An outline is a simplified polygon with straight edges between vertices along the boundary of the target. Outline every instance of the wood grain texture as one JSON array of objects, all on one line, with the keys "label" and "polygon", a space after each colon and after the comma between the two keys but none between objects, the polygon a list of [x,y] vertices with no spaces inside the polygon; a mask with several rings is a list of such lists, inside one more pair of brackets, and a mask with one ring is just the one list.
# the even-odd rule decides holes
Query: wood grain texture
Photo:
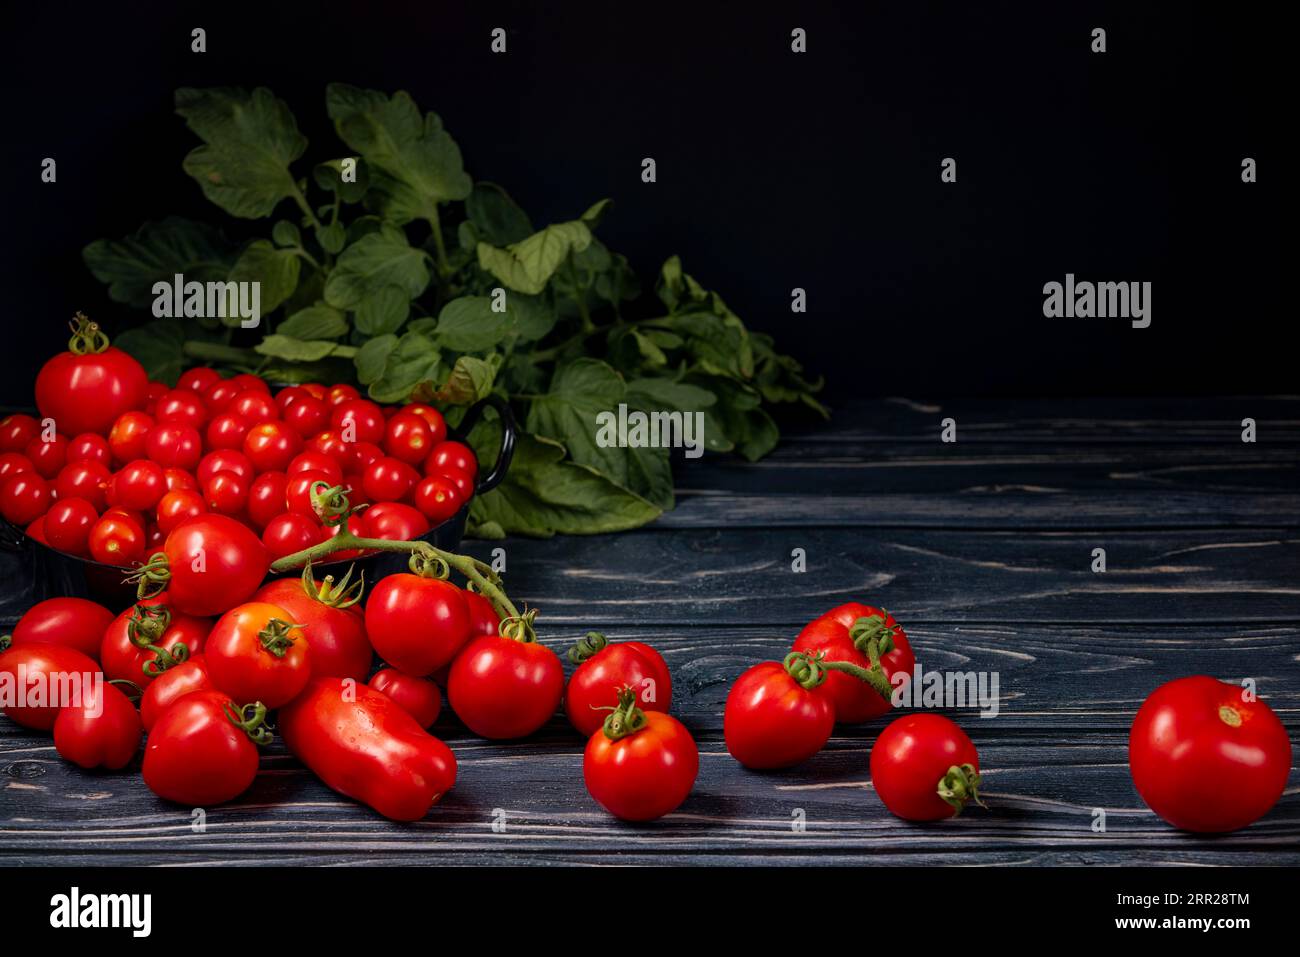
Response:
[{"label": "wood grain texture", "polygon": [[[137,773],[89,774],[58,759],[49,740],[0,719],[0,862],[18,864],[582,864],[1018,864],[1300,865],[1300,773],[1270,816],[1237,834],[1214,837],[1179,834],[1148,812],[1133,789],[1126,766],[1127,729],[1142,698],[1166,679],[1195,672],[1254,681],[1296,737],[1300,712],[1300,399],[1284,397],[1207,400],[880,402],[842,408],[829,425],[795,435],[770,458],[754,466],[710,459],[681,466],[679,508],[648,529],[617,536],[504,542],[513,596],[541,608],[542,639],[560,651],[589,628],[656,644],[673,669],[674,711],[698,737],[702,760],[697,790],[677,813],[651,825],[614,822],[587,797],[581,781],[581,740],[558,718],[529,741],[501,744],[476,739],[445,713],[435,729],[458,755],[460,779],[445,801],[418,824],[396,825],[329,791],[275,743],[252,790],[228,806],[208,809],[206,833],[192,833],[189,810],[166,805],[146,790]],[[979,746],[989,808],[937,826],[908,825],[887,814],[870,788],[867,757],[883,721],[838,729],[828,748],[804,767],[768,775],[744,771],[725,753],[720,712],[731,681],[752,662],[781,657],[801,623],[830,606],[852,598],[873,599],[898,615],[926,668],[998,673],[998,717],[953,713]],[[25,585],[0,557],[0,616],[11,623],[24,606]],[[937,443],[937,419],[950,414],[959,419],[958,445]],[[1242,445],[1238,423],[1248,414],[1260,421],[1260,444]],[[1109,571],[1089,570],[1092,548],[1106,547]],[[806,549],[808,573],[790,572],[791,549]],[[467,550],[486,558],[496,543],[474,542]],[[1098,809],[1107,815],[1103,833],[1091,827]]]}]

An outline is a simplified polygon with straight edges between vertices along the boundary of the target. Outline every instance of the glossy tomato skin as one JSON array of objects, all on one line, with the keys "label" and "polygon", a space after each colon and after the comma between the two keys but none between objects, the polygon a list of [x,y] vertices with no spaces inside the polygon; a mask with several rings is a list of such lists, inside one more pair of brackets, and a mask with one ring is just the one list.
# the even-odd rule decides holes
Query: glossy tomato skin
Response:
[{"label": "glossy tomato skin", "polygon": [[421,728],[428,729],[435,723],[441,709],[441,689],[429,678],[409,676],[393,668],[384,668],[377,672],[368,683],[370,687],[390,698],[415,719]]},{"label": "glossy tomato skin", "polygon": [[609,644],[579,665],[570,677],[565,691],[564,706],[570,722],[579,733],[589,737],[602,726],[609,712],[608,708],[617,705],[619,689],[631,686],[637,694],[637,705],[644,711],[669,712],[671,704],[672,686],[669,670],[663,658],[653,647],[640,642],[627,641]]},{"label": "glossy tomato skin", "polygon": [[291,555],[324,541],[328,534],[317,520],[299,513],[284,513],[271,519],[264,528],[261,539],[272,561]]},{"label": "glossy tomato skin", "polygon": [[560,703],[564,689],[563,667],[555,652],[536,641],[524,642],[499,636],[480,636],[469,641],[453,661],[447,684],[449,704],[460,720],[476,734],[487,739],[503,740],[524,737],[536,731],[552,717]]},{"label": "glossy tomato skin", "polygon": [[254,423],[240,416],[227,412],[223,412],[213,418],[207,425],[205,435],[207,447],[212,450],[241,450],[244,440]]},{"label": "glossy tomato skin", "polygon": [[[834,608],[805,626],[794,643],[793,650],[810,654],[822,652],[828,661],[846,661],[866,669],[870,668],[870,658],[858,650],[850,637],[850,629],[859,618],[884,616],[886,625],[892,627],[897,626],[896,619],[881,610],[861,603],[851,602]],[[892,703],[859,678],[840,672],[830,671],[816,693],[829,699],[839,723],[857,723],[881,716],[892,710]],[[881,666],[892,682],[895,675],[911,675],[915,664],[915,655],[901,626],[893,630],[894,649],[881,657]]]},{"label": "glossy tomato skin", "polygon": [[197,429],[185,424],[160,422],[151,429],[146,440],[146,453],[149,459],[165,468],[195,469],[202,456],[202,438]]},{"label": "glossy tomato skin", "polygon": [[[263,602],[248,602],[234,607],[218,620],[207,640],[204,653],[209,676],[214,686],[238,701],[260,701],[272,710],[286,704],[305,688],[311,672],[309,648],[300,628],[284,628],[293,623],[290,613],[279,606]],[[283,640],[270,642],[264,637],[274,630],[283,632]]]},{"label": "glossy tomato skin", "polygon": [[321,399],[309,394],[299,398],[284,408],[281,414],[283,421],[301,437],[305,440],[315,436],[327,427],[330,419],[330,407]]},{"label": "glossy tomato skin", "polygon": [[885,806],[899,818],[921,822],[942,820],[957,815],[958,809],[938,795],[938,787],[951,767],[969,765],[978,773],[979,761],[975,747],[963,730],[949,719],[934,713],[910,713],[895,719],[881,732],[872,748],[870,762],[872,785]]},{"label": "glossy tomato skin", "polygon": [[400,412],[387,420],[384,437],[384,447],[388,454],[414,466],[421,464],[428,456],[435,443],[434,432],[424,417],[407,412]]},{"label": "glossy tomato skin", "polygon": [[142,522],[132,520],[110,509],[104,513],[91,529],[88,539],[88,550],[95,561],[118,567],[129,567],[143,561],[146,542],[145,530]]},{"label": "glossy tomato skin", "polygon": [[41,516],[47,511],[53,500],[50,484],[36,472],[20,472],[9,476],[0,486],[0,514],[14,525],[24,526]]},{"label": "glossy tomato skin", "polygon": [[462,589],[462,597],[466,603],[469,614],[471,636],[488,635],[499,635],[500,618],[490,600],[478,593]]},{"label": "glossy tomato skin", "polygon": [[363,491],[375,502],[398,501],[406,497],[419,479],[419,475],[413,467],[392,457],[383,457],[376,460],[366,467],[362,474]]},{"label": "glossy tomato skin", "polygon": [[145,783],[158,796],[175,803],[192,806],[211,806],[231,800],[243,793],[252,784],[258,769],[259,757],[257,748],[244,731],[230,720],[226,709],[237,707],[226,694],[216,691],[195,691],[174,701],[156,720],[147,740],[142,770]]},{"label": "glossy tomato skin", "polygon": [[[83,695],[100,674],[100,667],[94,660],[73,648],[52,644],[25,644],[0,652],[0,676],[6,685],[14,690],[14,695],[4,695],[3,713],[20,726],[47,732],[53,727],[60,708],[56,705],[76,703],[72,702],[36,703],[30,698],[18,699],[19,673],[26,677],[28,694],[35,691],[35,683],[43,680],[45,689],[51,687],[51,679],[63,679],[66,687],[79,687]],[[73,680],[77,685],[68,685]]]},{"label": "glossy tomato skin", "polygon": [[211,368],[199,366],[190,369],[181,374],[177,382],[177,389],[186,389],[201,396],[221,380],[220,374]]},{"label": "glossy tomato skin", "polygon": [[265,584],[253,597],[253,601],[266,602],[281,607],[290,615],[293,622],[301,625],[310,653],[312,677],[327,676],[353,679],[358,682],[364,682],[370,671],[374,653],[365,629],[365,617],[358,606],[342,608],[332,606],[313,597],[306,592],[300,578],[284,578]]},{"label": "glossy tomato skin", "polygon": [[64,436],[57,434],[48,441],[41,437],[32,441],[23,452],[32,465],[34,470],[45,479],[53,479],[67,463],[68,440]]},{"label": "glossy tomato skin", "polygon": [[88,687],[80,706],[61,708],[53,726],[54,746],[60,756],[85,769],[100,768],[115,770],[125,767],[139,750],[142,731],[141,719],[134,706],[124,693],[114,685],[106,682]]},{"label": "glossy tomato skin", "polygon": [[[207,514],[182,522],[167,537],[163,551],[167,558],[170,577],[167,590],[172,604],[181,613],[212,617],[246,600],[260,585],[266,574],[269,563],[267,550],[256,534],[244,524],[227,516]],[[204,565],[203,570],[196,570],[195,563],[201,554]]]},{"label": "glossy tomato skin", "polygon": [[478,464],[472,450],[462,443],[452,440],[448,440],[440,443],[433,448],[424,466],[424,474],[429,475],[439,474],[449,468],[455,468],[473,477],[477,475]]},{"label": "glossy tomato skin", "polygon": [[140,407],[147,384],[147,377],[141,364],[125,352],[110,346],[102,352],[79,355],[66,351],[48,360],[37,375],[35,390],[36,404],[42,416],[54,418],[60,431],[66,434],[95,433],[106,434],[119,415]]},{"label": "glossy tomato skin", "polygon": [[800,685],[780,662],[764,662],[750,668],[737,679],[729,692],[724,711],[724,736],[728,752],[745,767],[760,770],[790,767],[809,759],[824,747],[834,729],[835,713],[828,699]]},{"label": "glossy tomato skin", "polygon": [[1264,700],[1243,700],[1244,688],[1206,676],[1193,676],[1167,682],[1149,696],[1138,711],[1130,733],[1129,762],[1134,783],[1143,800],[1155,813],[1177,828],[1193,832],[1220,833],[1244,828],[1267,813],[1277,802],[1285,788],[1291,764],[1292,747],[1284,725]]},{"label": "glossy tomato skin", "polygon": [[419,480],[414,489],[414,500],[417,507],[428,519],[434,525],[440,524],[450,518],[458,512],[463,502],[459,489],[449,478],[439,475],[432,475]]},{"label": "glossy tomato skin", "polygon": [[334,406],[332,410],[330,428],[341,435],[346,443],[362,442],[378,443],[383,440],[385,432],[385,421],[382,411],[377,404],[365,399],[355,399],[342,402]]},{"label": "glossy tomato skin", "polygon": [[147,687],[155,678],[145,671],[146,664],[158,657],[155,652],[136,646],[131,639],[131,621],[138,608],[167,608],[169,621],[160,638],[153,643],[170,653],[179,645],[186,645],[186,657],[201,654],[212,626],[211,620],[179,613],[170,607],[168,592],[158,596],[138,602],[115,617],[103,633],[99,656],[108,680],[127,679],[142,687]]},{"label": "glossy tomato skin", "polygon": [[146,686],[140,701],[140,717],[145,732],[150,731],[163,711],[179,698],[194,691],[215,690],[207,671],[206,660],[202,654],[196,654],[181,664],[164,672]]},{"label": "glossy tomato skin", "polygon": [[191,489],[176,489],[166,493],[159,502],[156,511],[158,527],[164,534],[168,534],[181,523],[204,513],[207,509],[202,495]]},{"label": "glossy tomato skin", "polygon": [[55,481],[54,487],[59,499],[80,498],[90,502],[101,513],[107,506],[106,486],[112,476],[107,467],[95,462],[81,461],[69,463],[61,470]]},{"label": "glossy tomato skin", "polygon": [[68,445],[66,458],[68,463],[87,461],[94,461],[106,467],[111,466],[113,460],[111,450],[107,441],[103,436],[91,433],[84,433],[73,438]]},{"label": "glossy tomato skin", "polygon": [[21,452],[40,432],[39,422],[32,416],[20,413],[5,416],[0,422],[0,451],[7,452]]},{"label": "glossy tomato skin", "polygon": [[45,516],[45,530],[47,543],[56,550],[82,557],[89,556],[89,533],[100,517],[93,505],[85,500],[77,498],[70,498],[55,502]]},{"label": "glossy tomato skin", "polygon": [[152,460],[140,459],[128,463],[111,478],[108,489],[109,504],[139,511],[153,509],[166,491],[166,478],[163,467]]},{"label": "glossy tomato skin", "polygon": [[452,660],[470,637],[470,617],[461,589],[448,582],[407,573],[386,576],[373,587],[365,608],[365,626],[373,649],[389,664],[410,675],[427,676]]},{"label": "glossy tomato skin", "polygon": [[[33,472],[34,468],[27,457],[18,452],[5,452],[0,454],[0,482],[12,475],[24,472]],[[66,465],[64,470],[61,470],[60,475],[68,469]]]},{"label": "glossy tomato skin", "polygon": [[250,488],[247,505],[248,517],[256,529],[263,529],[277,516],[284,513],[288,481],[287,474],[276,471],[262,473],[254,480]]},{"label": "glossy tomato skin", "polygon": [[366,510],[363,514],[364,524],[368,537],[394,541],[412,541],[429,531],[429,523],[417,508],[398,502],[380,502]]},{"label": "glossy tomato skin", "polygon": [[133,410],[125,412],[115,420],[108,436],[109,445],[115,462],[120,465],[146,457],[148,434],[155,425],[155,420],[148,413]]},{"label": "glossy tomato skin", "polygon": [[27,611],[13,628],[12,645],[16,647],[39,644],[55,644],[73,648],[98,661],[104,632],[116,617],[109,609],[89,600],[73,597],[56,597],[39,602]]},{"label": "glossy tomato skin", "polygon": [[610,813],[623,820],[646,821],[659,818],[677,809],[691,792],[698,774],[699,765],[698,748],[688,730],[674,718],[664,713],[647,710],[645,727],[617,740],[611,740],[601,729],[592,734],[584,751],[583,770],[586,787],[593,798]]},{"label": "glossy tomato skin", "polygon": [[272,471],[284,471],[292,460],[302,450],[303,442],[298,433],[282,422],[274,421],[264,421],[249,430],[244,440],[243,451],[259,472]]}]

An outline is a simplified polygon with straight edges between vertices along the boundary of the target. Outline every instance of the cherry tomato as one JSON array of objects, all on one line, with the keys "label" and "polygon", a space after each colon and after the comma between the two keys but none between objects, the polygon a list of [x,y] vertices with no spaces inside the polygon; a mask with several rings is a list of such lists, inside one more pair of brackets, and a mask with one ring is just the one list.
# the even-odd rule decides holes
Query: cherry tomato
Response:
[{"label": "cherry tomato", "polygon": [[304,446],[309,450],[318,452],[334,458],[342,463],[349,452],[349,444],[344,442],[337,432],[331,431],[321,431]]},{"label": "cherry tomato", "polygon": [[198,491],[198,483],[192,472],[180,468],[173,467],[164,469],[164,478],[167,491],[183,490]]},{"label": "cherry tomato", "polygon": [[468,501],[474,493],[475,489],[474,478],[466,472],[448,466],[437,476],[454,485],[459,493],[461,501]]},{"label": "cherry tomato", "polygon": [[220,380],[212,384],[203,394],[204,400],[210,412],[214,414],[226,411],[231,402],[245,390],[233,380]]},{"label": "cherry tomato", "polygon": [[336,406],[351,400],[355,400],[360,398],[360,392],[353,386],[344,383],[340,383],[330,387],[326,392],[325,399],[330,406]]},{"label": "cherry tomato", "polygon": [[281,412],[282,420],[304,440],[316,435],[328,426],[330,415],[330,408],[323,399],[307,394],[296,399]]},{"label": "cherry tomato", "polygon": [[91,503],[83,499],[69,498],[54,503],[46,514],[44,528],[47,544],[59,551],[82,557],[89,555],[89,537],[92,527],[99,521],[99,514]]},{"label": "cherry tomato", "polygon": [[297,433],[283,423],[274,421],[263,421],[251,429],[245,438],[243,451],[259,472],[270,471],[284,471],[292,460],[302,449],[302,440]]},{"label": "cherry tomato", "polygon": [[146,526],[142,512],[118,506],[114,506],[107,509],[102,513],[101,518],[113,518],[127,522],[143,533]]},{"label": "cherry tomato", "polygon": [[206,660],[202,654],[195,654],[180,664],[170,668],[148,683],[140,700],[140,717],[145,731],[150,731],[163,711],[179,698],[194,691],[214,689],[207,671]]},{"label": "cherry tomato", "polygon": [[66,456],[67,463],[72,463],[84,461],[92,461],[106,467],[111,466],[113,459],[111,449],[106,438],[100,435],[89,433],[83,433],[70,440],[67,447]]},{"label": "cherry tomato", "polygon": [[79,315],[73,340],[78,351],[65,351],[47,361],[37,375],[35,387],[36,403],[42,417],[53,418],[62,432],[73,435],[88,432],[106,434],[120,414],[139,407],[147,385],[147,376],[139,362],[126,353],[107,345],[107,340],[94,324]]},{"label": "cherry tomato", "polygon": [[[6,688],[6,693],[0,696],[0,710],[18,725],[36,730],[47,731],[53,727],[60,708],[82,703],[88,690],[102,677],[99,666],[94,660],[73,648],[55,644],[32,643],[12,647],[0,654],[0,687]],[[55,692],[51,701],[51,689],[64,689],[66,694]]]},{"label": "cherry tomato", "polygon": [[377,672],[368,683],[370,687],[387,696],[413,717],[422,728],[428,729],[435,723],[441,709],[441,691],[435,683],[426,678],[407,675],[393,668],[384,668]]},{"label": "cherry tomato", "polygon": [[109,445],[115,462],[121,466],[131,461],[145,458],[147,450],[146,444],[148,433],[156,424],[154,418],[143,411],[127,411],[116,419],[108,436]]},{"label": "cherry tomato", "polygon": [[207,640],[204,653],[209,676],[214,686],[236,700],[259,701],[272,709],[288,703],[304,689],[311,673],[309,647],[300,628],[292,620],[290,613],[279,606],[263,602],[249,602],[234,607],[218,620]]},{"label": "cherry tomato", "polygon": [[1155,690],[1139,708],[1129,736],[1129,762],[1134,784],[1145,803],[1164,820],[1182,830],[1212,833],[1235,831],[1259,819],[1277,803],[1286,785],[1293,753],[1286,729],[1270,706],[1238,686],[1203,675],[1174,679]]},{"label": "cherry tomato", "polygon": [[27,537],[44,544],[49,544],[45,541],[44,530],[44,516],[42,515],[29,524],[25,529],[24,533]]},{"label": "cherry tomato", "polygon": [[734,683],[728,695],[724,711],[724,736],[728,752],[745,767],[759,770],[790,767],[810,758],[824,747],[833,731],[835,714],[830,701],[813,690],[822,677],[820,670],[811,667],[805,655],[791,653],[784,662],[764,662],[747,669]]},{"label": "cherry tomato", "polygon": [[313,383],[303,383],[298,387],[314,398],[324,401],[328,392],[323,384],[311,382]]},{"label": "cherry tomato", "polygon": [[195,367],[186,371],[179,376],[177,383],[177,389],[184,389],[202,395],[222,379],[220,374],[211,368],[205,367]]},{"label": "cherry tomato", "polygon": [[207,510],[202,496],[191,489],[177,489],[166,493],[159,502],[156,512],[158,528],[165,534],[169,534],[174,528],[184,521],[202,514]]},{"label": "cherry tomato", "polygon": [[0,453],[0,481],[11,475],[26,472],[30,473],[35,471],[29,459],[23,454],[16,452]]},{"label": "cherry tomato", "polygon": [[445,419],[440,411],[430,405],[419,403],[411,403],[404,407],[403,412],[417,415],[424,419],[429,426],[431,431],[433,446],[446,440],[447,433]]},{"label": "cherry tomato", "polygon": [[299,472],[324,472],[331,486],[337,484],[342,480],[343,473],[339,461],[334,457],[312,450],[308,450],[297,455],[288,465],[286,472],[290,477]]},{"label": "cherry tomato", "polygon": [[630,686],[635,693],[637,705],[647,711],[668,712],[671,704],[672,683],[668,667],[660,654],[647,644],[631,641],[610,644],[601,633],[591,632],[569,652],[569,659],[579,664],[567,683],[564,704],[566,713],[576,730],[587,738],[603,726],[610,708],[619,705],[619,691]]},{"label": "cherry tomato", "polygon": [[345,471],[354,474],[361,474],[374,462],[385,457],[384,452],[379,446],[368,442],[359,442],[349,445],[347,453],[343,456],[342,465]]},{"label": "cherry tomato", "polygon": [[366,531],[366,537],[395,541],[412,541],[429,532],[429,523],[419,511],[410,506],[394,502],[382,502],[372,506],[362,514]]},{"label": "cherry tomato", "polygon": [[644,821],[656,819],[676,810],[691,792],[698,774],[699,764],[698,748],[688,730],[672,716],[655,711],[644,712],[635,706],[636,693],[625,688],[618,697],[619,706],[591,736],[584,752],[583,767],[584,781],[591,796],[610,813],[623,820]]},{"label": "cherry tomato", "polygon": [[207,407],[200,396],[194,390],[184,389],[178,389],[170,391],[162,396],[154,407],[154,416],[157,423],[169,423],[187,426],[197,431],[206,425],[210,417]]},{"label": "cherry tomato", "polygon": [[255,390],[270,395],[270,388],[267,382],[259,376],[251,373],[241,373],[233,377],[230,381],[242,390]]},{"label": "cherry tomato", "polygon": [[418,472],[408,464],[390,457],[384,457],[373,462],[362,474],[362,486],[368,496],[377,502],[402,500],[413,487],[419,479]]},{"label": "cherry tomato", "polygon": [[435,444],[433,431],[424,417],[406,412],[401,412],[388,419],[385,428],[383,443],[388,454],[412,465],[418,465],[426,459]]},{"label": "cherry tomato", "polygon": [[159,674],[202,652],[211,627],[210,620],[179,613],[170,606],[166,592],[158,596],[138,602],[115,617],[103,633],[99,656],[108,679],[126,679],[144,687]]},{"label": "cherry tomato", "polygon": [[205,435],[208,448],[214,450],[236,450],[241,449],[245,438],[253,423],[249,420],[226,411],[214,417],[208,424]]},{"label": "cherry tomato", "polygon": [[160,382],[148,381],[146,385],[142,399],[135,408],[142,410],[152,410],[157,403],[169,390],[166,384]]},{"label": "cherry tomato", "polygon": [[140,746],[142,730],[141,719],[130,699],[114,685],[102,682],[90,684],[84,692],[80,706],[61,708],[53,725],[54,747],[60,756],[85,769],[100,768],[115,770],[125,767],[135,756]]},{"label": "cherry tomato", "polygon": [[269,739],[269,732],[260,727],[266,709],[251,705],[242,710],[226,695],[218,691],[200,690],[183,696],[172,703],[157,719],[147,739],[142,771],[145,784],[158,796],[183,805],[210,806],[229,801],[243,793],[252,783],[258,770],[259,754],[251,734],[260,741]]},{"label": "cherry tomato", "polygon": [[46,479],[54,478],[67,463],[68,441],[63,435],[56,434],[53,438],[47,441],[41,436],[29,443],[24,452],[36,472]]},{"label": "cherry tomato", "polygon": [[331,413],[330,429],[338,433],[346,443],[364,442],[379,443],[385,439],[385,420],[381,409],[377,404],[368,400],[359,398],[344,401],[333,406]]},{"label": "cherry tomato", "polygon": [[276,408],[282,412],[295,402],[304,397],[309,397],[309,394],[299,386],[291,385],[279,390],[274,397]]},{"label": "cherry tomato", "polygon": [[[852,601],[832,609],[805,626],[794,643],[793,650],[810,654],[823,653],[826,661],[844,661],[868,670],[872,668],[869,653],[873,640],[879,648],[883,641],[893,649],[879,656],[880,670],[893,688],[896,675],[911,676],[915,663],[915,656],[904,632],[893,617],[883,610]],[[892,709],[892,703],[871,685],[847,673],[831,671],[816,692],[831,701],[838,723],[856,723],[886,714]]]},{"label": "cherry tomato", "polygon": [[40,434],[40,426],[38,421],[30,415],[18,413],[5,416],[0,422],[0,451],[7,452],[21,452],[34,439]]},{"label": "cherry tomato", "polygon": [[285,511],[287,476],[283,472],[273,471],[263,473],[254,480],[249,492],[247,507],[248,518],[256,529],[264,529],[271,520]]},{"label": "cherry tomato", "polygon": [[244,513],[249,493],[248,481],[237,473],[229,471],[219,471],[210,478],[204,487],[203,498],[208,510],[212,512],[237,517]]},{"label": "cherry tomato", "polygon": [[[489,739],[506,739],[524,737],[536,731],[555,713],[565,690],[563,668],[556,653],[541,643],[499,636],[480,636],[470,640],[452,662],[447,688],[449,704],[460,720],[476,734]],[[382,656],[393,662],[375,643]]]},{"label": "cherry tomato", "polygon": [[107,507],[107,488],[112,476],[106,467],[95,462],[87,461],[71,462],[61,470],[55,481],[54,489],[58,499],[81,498],[91,503],[96,509],[101,511]]},{"label": "cherry tomato", "polygon": [[391,665],[408,674],[425,677],[450,661],[470,637],[470,618],[462,591],[450,582],[404,573],[384,577],[373,588],[365,608],[365,627],[371,643],[377,653]]},{"label": "cherry tomato", "polygon": [[108,485],[107,496],[109,504],[139,511],[153,509],[166,491],[166,480],[162,465],[147,459],[140,459],[127,464],[113,476]]},{"label": "cherry tomato", "polygon": [[881,732],[872,748],[870,759],[872,785],[885,806],[898,817],[914,821],[936,821],[955,816],[972,800],[983,806],[978,793],[980,782],[978,754],[968,736],[951,720],[933,713],[911,713],[895,719]]},{"label": "cherry tomato", "polygon": [[191,426],[172,423],[160,422],[149,431],[146,442],[146,452],[149,459],[165,468],[194,469],[202,457],[202,438],[197,430]]},{"label": "cherry tomato", "polygon": [[9,476],[0,487],[0,515],[15,525],[24,526],[41,516],[47,511],[53,499],[51,487],[46,480],[34,472],[21,472]]},{"label": "cherry tomato", "polygon": [[289,475],[285,489],[284,505],[285,510],[314,518],[317,514],[311,500],[312,489],[319,485],[332,488],[333,483],[329,474],[322,471],[301,471]]},{"label": "cherry tomato", "polygon": [[73,648],[98,661],[103,634],[115,616],[111,611],[92,601],[73,597],[56,597],[39,602],[23,614],[13,629],[11,646],[54,644]]},{"label": "cherry tomato", "polygon": [[196,470],[196,480],[200,486],[205,485],[216,473],[224,471],[235,472],[251,484],[258,472],[253,463],[241,450],[214,450],[203,457]]},{"label": "cherry tomato", "polygon": [[442,523],[457,513],[463,502],[459,489],[448,479],[438,474],[420,479],[415,487],[414,498],[417,508],[435,525]]},{"label": "cherry tomato", "polygon": [[328,534],[316,519],[303,514],[285,512],[271,519],[264,528],[261,539],[267,550],[272,561],[279,559],[311,547],[324,541]]},{"label": "cherry tomato", "polygon": [[268,394],[254,390],[248,390],[235,397],[226,408],[225,412],[247,420],[254,423],[264,423],[278,420],[280,416],[280,410],[273,400]]},{"label": "cherry tomato", "polygon": [[258,588],[266,574],[269,562],[266,548],[251,529],[229,516],[206,514],[183,522],[168,535],[163,549],[168,578],[167,592],[175,609],[186,614],[205,616],[218,614],[243,602]]},{"label": "cherry tomato", "polygon": [[462,443],[449,440],[435,445],[424,465],[424,474],[429,475],[440,474],[449,468],[455,468],[473,477],[477,476],[478,464],[472,450]]}]

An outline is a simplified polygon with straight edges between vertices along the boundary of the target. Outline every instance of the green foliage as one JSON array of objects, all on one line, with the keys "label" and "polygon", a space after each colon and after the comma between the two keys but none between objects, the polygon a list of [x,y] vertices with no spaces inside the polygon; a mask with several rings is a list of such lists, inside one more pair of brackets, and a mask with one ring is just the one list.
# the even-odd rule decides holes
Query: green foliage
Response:
[{"label": "green foliage", "polygon": [[[232,243],[217,226],[176,218],[147,223],[124,240],[96,240],[83,250],[86,264],[116,302],[149,309],[158,281],[258,281],[261,285],[262,327],[244,331],[236,319],[158,319],[116,338],[158,379],[172,383],[188,364],[203,362],[287,382],[356,380],[376,402],[436,402],[456,421],[463,408],[493,393],[510,400],[523,427],[512,467],[501,487],[472,501],[470,530],[483,537],[608,532],[637,527],[674,506],[669,449],[611,447],[598,440],[601,413],[674,411],[703,416],[705,449],[757,459],[772,450],[779,436],[770,408],[793,405],[827,414],[814,395],[822,387],[765,335],[751,333],[720,297],[686,273],[676,255],[665,261],[654,284],[656,297],[642,296],[630,263],[594,235],[611,206],[604,198],[573,219],[538,227],[500,185],[470,180],[458,146],[435,113],[423,113],[410,97],[331,83],[324,104],[341,143],[295,170],[309,147],[287,105],[265,89],[177,90],[175,108],[201,142],[181,163],[208,199],[230,216],[262,221],[264,238]],[[470,437],[483,462],[495,459],[501,424],[491,412]]]}]

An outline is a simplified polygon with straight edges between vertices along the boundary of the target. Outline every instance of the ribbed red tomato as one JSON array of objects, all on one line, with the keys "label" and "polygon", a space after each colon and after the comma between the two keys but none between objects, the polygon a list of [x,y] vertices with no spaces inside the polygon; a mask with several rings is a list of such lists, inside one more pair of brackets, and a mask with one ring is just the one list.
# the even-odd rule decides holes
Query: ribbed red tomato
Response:
[{"label": "ribbed red tomato", "polygon": [[611,643],[601,633],[591,632],[568,652],[570,660],[579,665],[568,680],[564,702],[566,714],[576,730],[587,738],[603,725],[610,709],[618,704],[620,690],[630,686],[636,694],[636,704],[644,710],[668,712],[671,706],[672,684],[668,667],[661,655],[649,645],[634,641]]},{"label": "ribbed red tomato", "polygon": [[[822,653],[826,661],[843,661],[869,671],[875,670],[881,677],[881,687],[877,688],[850,674],[831,671],[816,692],[831,701],[838,723],[856,723],[889,713],[893,706],[889,697],[895,686],[893,682],[896,675],[910,676],[915,664],[915,657],[905,634],[893,617],[883,610],[851,601],[832,609],[805,626],[794,643],[792,650],[812,654]],[[879,667],[873,670],[872,651],[877,652]]]},{"label": "ribbed red tomato", "polygon": [[369,673],[373,657],[373,650],[366,632],[364,616],[356,603],[356,590],[350,583],[350,573],[337,583],[330,575],[323,579],[286,578],[267,583],[253,596],[253,601],[266,602],[283,608],[295,623],[301,626],[310,651],[312,676],[332,676],[364,681]]}]

